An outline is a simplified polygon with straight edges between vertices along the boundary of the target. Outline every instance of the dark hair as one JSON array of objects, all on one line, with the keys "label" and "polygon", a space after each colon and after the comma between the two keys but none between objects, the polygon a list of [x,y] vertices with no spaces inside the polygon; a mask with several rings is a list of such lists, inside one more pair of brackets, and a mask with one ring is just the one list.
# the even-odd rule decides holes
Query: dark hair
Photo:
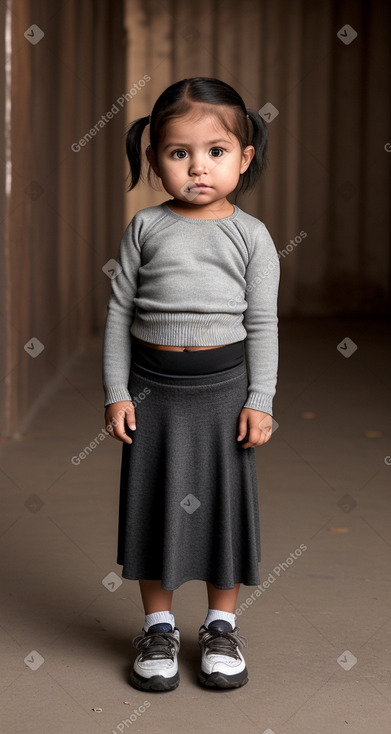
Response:
[{"label": "dark hair", "polygon": [[[153,107],[151,115],[139,118],[131,124],[126,136],[126,151],[130,166],[130,174],[131,182],[128,189],[129,192],[137,185],[141,176],[141,139],[145,127],[150,123],[150,145],[155,154],[165,125],[169,119],[180,117],[187,113],[197,102],[200,106],[200,116],[205,114],[205,105],[216,105],[215,114],[225,129],[236,136],[243,150],[248,145],[254,145],[255,153],[247,170],[242,174],[237,187],[237,193],[246,191],[254,187],[267,163],[267,151],[268,135],[267,126],[263,119],[255,110],[246,108],[242,98],[231,86],[220,80],[209,77],[197,77],[183,79],[169,86],[158,98]],[[227,114],[227,107],[231,109],[233,114]],[[148,172],[148,181],[150,182],[151,168]]]}]

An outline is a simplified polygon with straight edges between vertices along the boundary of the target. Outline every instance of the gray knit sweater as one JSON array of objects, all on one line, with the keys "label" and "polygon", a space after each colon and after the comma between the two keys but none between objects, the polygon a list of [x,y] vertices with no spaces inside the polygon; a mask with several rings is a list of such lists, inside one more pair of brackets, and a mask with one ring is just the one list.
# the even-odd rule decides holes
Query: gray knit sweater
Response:
[{"label": "gray knit sweater", "polygon": [[222,345],[245,340],[245,355],[248,378],[248,396],[243,406],[272,414],[272,401],[276,391],[278,356],[278,333],[277,300],[280,275],[280,264],[275,246],[265,225],[256,218],[244,212],[235,205],[233,214],[222,219],[203,220],[186,217],[175,213],[165,203],[138,211],[128,225],[122,238],[114,270],[110,274],[112,281],[112,292],[108,304],[103,345],[103,385],[105,393],[105,406],[114,402],[133,399],[127,390],[131,361],[131,335],[152,343],[177,346],[203,346]]}]

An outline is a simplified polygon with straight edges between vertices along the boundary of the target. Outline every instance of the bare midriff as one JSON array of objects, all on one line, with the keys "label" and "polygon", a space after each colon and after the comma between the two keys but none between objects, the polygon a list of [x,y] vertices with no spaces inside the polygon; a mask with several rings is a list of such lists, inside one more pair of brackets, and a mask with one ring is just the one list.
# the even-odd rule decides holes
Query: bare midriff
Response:
[{"label": "bare midriff", "polygon": [[147,342],[137,338],[139,342],[147,346],[160,350],[174,351],[178,352],[189,351],[194,351],[214,349],[222,347],[228,345],[205,346],[207,347],[189,346],[185,347],[179,346],[160,345],[152,343]]}]

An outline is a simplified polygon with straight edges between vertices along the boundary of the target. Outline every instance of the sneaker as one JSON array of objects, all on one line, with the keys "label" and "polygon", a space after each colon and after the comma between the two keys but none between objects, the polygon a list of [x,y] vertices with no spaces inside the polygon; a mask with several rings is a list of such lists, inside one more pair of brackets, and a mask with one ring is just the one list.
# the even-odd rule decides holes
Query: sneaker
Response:
[{"label": "sneaker", "polygon": [[149,627],[148,631],[133,638],[133,644],[136,648],[141,650],[134,663],[130,676],[130,681],[135,688],[145,691],[166,691],[175,689],[179,684],[180,677],[178,669],[177,656],[180,646],[180,633],[178,627],[173,629],[170,623],[157,623]]},{"label": "sneaker", "polygon": [[199,630],[199,644],[202,650],[201,669],[198,678],[203,685],[216,688],[238,688],[248,683],[248,673],[244,659],[239,649],[239,645],[247,646],[247,640],[238,634],[239,629],[237,626],[233,631],[231,624],[225,620],[214,620],[206,628],[203,624]]}]

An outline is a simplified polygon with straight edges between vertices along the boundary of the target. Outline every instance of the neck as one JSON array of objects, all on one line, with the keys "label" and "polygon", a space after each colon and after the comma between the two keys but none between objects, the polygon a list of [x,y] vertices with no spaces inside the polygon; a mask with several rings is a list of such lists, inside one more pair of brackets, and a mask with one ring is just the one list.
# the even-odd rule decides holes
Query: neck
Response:
[{"label": "neck", "polygon": [[187,201],[182,201],[174,198],[166,202],[174,212],[177,212],[191,218],[206,219],[222,218],[230,215],[234,213],[234,207],[226,198],[204,205],[197,205]]}]

